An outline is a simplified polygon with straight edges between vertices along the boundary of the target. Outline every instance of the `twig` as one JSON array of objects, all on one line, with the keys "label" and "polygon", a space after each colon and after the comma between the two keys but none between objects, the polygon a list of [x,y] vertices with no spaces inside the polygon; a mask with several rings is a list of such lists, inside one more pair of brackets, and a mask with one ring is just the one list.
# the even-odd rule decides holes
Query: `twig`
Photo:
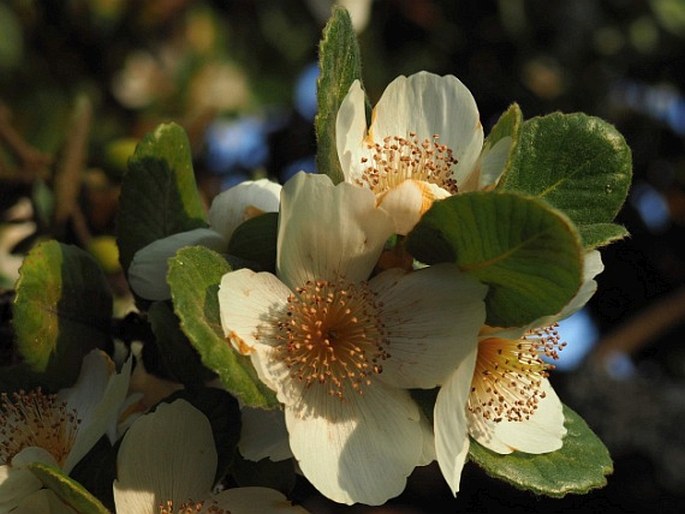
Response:
[{"label": "twig", "polygon": [[[42,152],[29,144],[24,139],[14,128],[11,124],[11,114],[10,110],[4,103],[0,102],[0,140],[4,141],[8,148],[21,163],[21,167],[24,172],[8,178],[25,182],[32,182],[39,173],[40,170],[48,166],[52,161],[52,156]],[[5,169],[2,174],[6,174]]]}]

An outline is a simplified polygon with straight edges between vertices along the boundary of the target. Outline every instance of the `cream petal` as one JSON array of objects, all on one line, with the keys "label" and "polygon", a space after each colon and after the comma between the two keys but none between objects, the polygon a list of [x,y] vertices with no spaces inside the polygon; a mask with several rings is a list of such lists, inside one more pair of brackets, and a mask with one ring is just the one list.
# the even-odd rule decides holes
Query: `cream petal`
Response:
[{"label": "cream petal", "polygon": [[455,370],[439,391],[434,408],[434,422],[435,440],[437,460],[442,473],[454,495],[459,491],[462,470],[468,454],[469,444],[466,408],[477,356],[477,348],[474,348]]},{"label": "cream petal", "polygon": [[517,422],[504,420],[497,423],[485,420],[480,416],[468,412],[469,422],[469,430],[472,437],[482,445],[495,452],[502,454],[507,454],[516,451],[534,454],[548,453],[560,449],[563,443],[563,438],[567,432],[564,423],[562,404],[548,380],[544,380],[542,386],[546,396],[539,401],[537,408],[529,420]]},{"label": "cream petal", "polygon": [[32,472],[23,467],[7,465],[0,465],[0,514],[8,512],[20,504],[22,500],[42,487],[42,482],[35,477]]},{"label": "cream petal", "polygon": [[306,514],[307,511],[302,507],[293,505],[283,494],[273,489],[262,487],[242,487],[225,490],[212,498],[218,508],[224,509],[232,514],[252,514],[256,513],[263,514]]},{"label": "cream petal", "polygon": [[382,142],[385,137],[392,136],[407,137],[410,132],[415,132],[419,140],[432,139],[434,134],[438,134],[440,143],[452,149],[454,157],[459,161],[454,168],[454,176],[458,184],[465,179],[474,167],[483,145],[483,132],[476,103],[468,88],[453,75],[441,76],[426,72],[420,72],[408,77],[400,76],[388,85],[374,110],[374,115],[370,131],[375,142]]},{"label": "cream petal", "polygon": [[367,387],[362,396],[350,389],[344,400],[329,396],[324,388],[313,386],[306,390],[300,404],[285,409],[286,419],[292,450],[304,475],[324,495],[337,502],[349,504],[359,502],[369,505],[379,505],[403,492],[407,477],[423,458],[424,440],[418,407],[405,391],[387,388],[376,382]]},{"label": "cream petal", "polygon": [[267,179],[260,179],[255,181],[246,181],[236,185],[217,195],[212,202],[208,215],[208,220],[212,229],[220,234],[226,241],[230,241],[232,234],[239,225],[260,212],[278,212],[280,197],[281,185]]},{"label": "cream petal", "polygon": [[293,456],[288,441],[288,434],[285,423],[284,411],[277,409],[268,410],[244,407],[241,410],[241,435],[238,447],[242,456],[248,460],[257,461],[267,458],[275,462],[285,460]]},{"label": "cream petal", "polygon": [[346,181],[352,183],[361,178],[364,167],[362,163],[362,157],[367,154],[364,150],[364,139],[367,131],[366,116],[365,95],[359,80],[355,80],[340,106],[336,119],[336,146],[342,170]]},{"label": "cream petal", "polygon": [[[502,174],[507,163],[510,149],[513,142],[512,136],[505,136],[499,140],[491,147],[484,147],[476,166],[479,171],[479,180],[476,186],[478,190],[496,186]],[[461,188],[460,191],[464,192],[470,189]]]},{"label": "cream petal", "polygon": [[421,414],[421,425],[423,436],[423,442],[422,453],[418,463],[419,466],[425,466],[436,460],[435,439],[432,426],[425,416]]},{"label": "cream petal", "polygon": [[58,397],[62,398],[70,409],[75,409],[81,420],[73,446],[62,468],[67,474],[83,458],[103,435],[109,432],[111,442],[112,437],[116,432],[117,419],[122,405],[127,397],[132,364],[132,357],[128,358],[119,374],[115,371],[113,363],[105,353],[98,350],[92,350],[84,359],[80,375],[74,387],[59,392]]},{"label": "cream petal", "polygon": [[302,286],[309,280],[332,280],[344,276],[347,280],[355,282],[367,279],[376,263],[385,243],[393,232],[392,220],[386,212],[376,207],[374,194],[368,190],[342,182],[335,187],[326,175],[299,173],[286,183],[282,191],[277,254],[277,276],[292,289]]},{"label": "cream petal", "polygon": [[[63,502],[55,493],[48,489],[43,489],[35,492],[26,497],[16,508],[12,510],[12,514],[77,514],[76,511]],[[0,512],[4,512],[1,505],[0,506]]]},{"label": "cream petal", "polygon": [[130,286],[136,294],[149,300],[166,300],[171,297],[170,290],[166,280],[168,268],[167,260],[174,256],[178,250],[186,246],[201,245],[222,253],[227,248],[227,241],[214,230],[201,228],[176,234],[153,242],[136,252],[128,270],[128,280]]},{"label": "cream petal", "polygon": [[394,268],[382,273],[370,280],[370,287],[377,293],[388,341],[387,348],[390,357],[383,362],[383,372],[377,377],[387,384],[404,388],[431,388],[443,382],[476,345],[478,332],[485,319],[485,306],[483,300],[488,288],[460,270],[456,265],[444,263],[435,265],[407,274]]},{"label": "cream petal", "polygon": [[170,404],[160,404],[154,412],[140,417],[125,434],[117,456],[117,479],[114,486],[115,502],[118,512],[139,512],[128,509],[145,501],[154,500],[149,507],[155,508],[162,501],[170,500],[181,502],[191,499],[201,499],[208,496],[212,486],[217,464],[217,458],[211,426],[205,415],[184,400],[177,400]]},{"label": "cream petal", "polygon": [[406,235],[411,231],[435,200],[449,197],[450,193],[436,185],[427,182],[414,180],[405,180],[398,186],[393,188],[381,197],[379,205],[391,215],[395,226],[395,232],[400,235]]}]

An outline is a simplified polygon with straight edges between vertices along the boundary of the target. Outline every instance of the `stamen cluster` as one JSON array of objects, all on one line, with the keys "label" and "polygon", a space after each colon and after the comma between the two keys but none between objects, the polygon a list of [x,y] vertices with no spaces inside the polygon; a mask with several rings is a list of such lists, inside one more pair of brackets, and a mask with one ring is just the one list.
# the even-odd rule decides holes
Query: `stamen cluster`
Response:
[{"label": "stamen cluster", "polygon": [[547,327],[531,330],[518,340],[513,340],[494,337],[479,341],[477,361],[467,408],[473,413],[481,415],[484,419],[496,422],[504,420],[517,422],[528,420],[537,408],[539,401],[545,397],[545,393],[541,388],[543,380],[549,375],[548,370],[553,369],[553,365],[542,360],[542,354],[552,359],[558,359],[558,352],[567,344],[561,341],[557,330],[558,323]]},{"label": "stamen cluster", "polygon": [[369,164],[364,170],[362,178],[356,181],[361,186],[367,185],[375,194],[380,194],[389,190],[409,179],[431,183],[444,189],[453,195],[457,193],[458,189],[456,181],[453,177],[452,168],[458,161],[453,155],[453,150],[443,144],[439,144],[439,134],[432,135],[432,140],[425,139],[420,143],[415,132],[411,132],[407,138],[396,136],[389,136],[384,139],[382,144],[376,143],[371,147],[373,154],[370,161],[367,157],[362,158],[362,164]]},{"label": "stamen cluster", "polygon": [[39,447],[48,451],[61,466],[73,446],[80,421],[75,410],[68,410],[65,402],[61,401],[53,394],[45,394],[39,388],[29,392],[19,391],[10,396],[5,393],[0,394],[0,463],[7,463],[24,448],[31,447]]},{"label": "stamen cluster", "polygon": [[194,514],[198,513],[215,514],[231,514],[220,507],[218,507],[214,501],[210,504],[205,501],[195,501],[189,500],[182,503],[176,508],[173,500],[168,500],[159,504],[159,514]]},{"label": "stamen cluster", "polygon": [[382,361],[388,358],[386,330],[380,315],[381,304],[366,283],[350,283],[341,279],[334,281],[317,280],[308,282],[290,295],[287,301],[287,311],[277,324],[280,356],[289,368],[292,377],[308,386],[319,384],[324,385],[328,394],[342,399],[349,389],[363,395],[363,388],[371,383],[371,377],[382,372]]}]

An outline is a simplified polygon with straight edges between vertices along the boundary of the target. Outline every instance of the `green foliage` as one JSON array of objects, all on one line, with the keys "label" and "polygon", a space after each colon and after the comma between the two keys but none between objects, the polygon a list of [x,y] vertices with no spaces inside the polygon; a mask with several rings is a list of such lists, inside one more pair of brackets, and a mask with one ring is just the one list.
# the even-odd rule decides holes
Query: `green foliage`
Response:
[{"label": "green foliage", "polygon": [[58,468],[41,463],[33,463],[28,466],[31,471],[36,477],[42,481],[44,485],[52,491],[67,504],[73,508],[80,514],[110,514],[109,510],[105,508],[99,500],[90,493],[80,484],[65,474]]},{"label": "green foliage", "polygon": [[276,264],[276,255],[278,228],[278,213],[266,213],[249,219],[237,227],[232,236],[228,248],[229,254],[242,260],[255,270],[275,272]]},{"label": "green foliage", "polygon": [[196,185],[188,139],[183,128],[174,123],[159,125],[156,130],[146,135],[138,145],[128,164],[129,168],[123,179],[117,223],[117,239],[122,267],[127,270],[136,252],[156,240],[176,233],[206,226],[206,214]]},{"label": "green foliage", "polygon": [[558,451],[537,455],[515,452],[508,455],[500,455],[488,450],[472,440],[470,447],[469,458],[485,470],[488,475],[505,481],[520,489],[530,490],[535,493],[555,497],[562,497],[570,493],[582,494],[599,487],[606,485],[606,475],[613,473],[613,465],[608,450],[577,413],[564,406],[565,425],[568,431],[563,441],[563,447]]},{"label": "green foliage", "polygon": [[218,294],[218,288],[222,276],[231,270],[225,259],[215,252],[203,247],[188,247],[180,250],[169,262],[168,282],[170,286],[175,312],[181,322],[182,329],[200,355],[204,365],[218,374],[225,388],[239,399],[246,405],[256,407],[274,407],[277,403],[274,394],[258,378],[249,358],[239,355],[224,337],[220,321]]},{"label": "green foliage", "polygon": [[579,236],[572,223],[563,215],[539,200],[512,193],[462,193],[434,203],[408,237],[408,250],[423,263],[456,262],[462,270],[473,275],[482,282],[490,286],[486,299],[487,324],[495,326],[523,326],[542,316],[553,315],[560,311],[577,292],[581,284],[582,254]]},{"label": "green foliage", "polygon": [[25,258],[16,287],[16,295],[12,305],[13,323],[18,350],[27,365],[35,372],[41,373],[44,386],[56,388],[68,386],[77,379],[83,356],[95,347],[105,347],[109,342],[109,330],[112,313],[112,297],[106,280],[96,261],[86,252],[75,246],[62,244],[56,241],[47,241],[34,247]]},{"label": "green foliage", "polygon": [[337,152],[335,130],[337,113],[341,103],[355,79],[361,80],[361,61],[358,43],[349,14],[344,8],[336,7],[324,30],[319,49],[319,63],[320,71],[317,94],[318,111],[315,120],[315,128],[317,140],[317,148],[316,161],[319,172],[327,174],[336,184],[344,179]]},{"label": "green foliage", "polygon": [[581,229],[589,226],[588,239],[583,241],[587,249],[610,242],[623,232],[611,224],[626,198],[632,175],[632,163],[630,150],[621,134],[610,124],[598,118],[581,113],[569,114],[554,113],[549,115],[528,120],[523,125],[517,150],[508,169],[498,185],[497,190],[521,192],[544,200],[564,213]]},{"label": "green foliage", "polygon": [[212,379],[213,375],[208,369],[204,367],[197,352],[179,326],[179,320],[172,308],[167,302],[154,302],[148,311],[148,315],[161,362],[170,379],[183,384],[188,387],[200,385]]}]

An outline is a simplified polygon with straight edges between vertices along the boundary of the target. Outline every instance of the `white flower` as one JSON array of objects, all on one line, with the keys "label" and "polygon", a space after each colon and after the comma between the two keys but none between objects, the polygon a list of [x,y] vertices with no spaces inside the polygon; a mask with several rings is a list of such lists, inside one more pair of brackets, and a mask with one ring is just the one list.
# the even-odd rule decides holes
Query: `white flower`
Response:
[{"label": "white flower", "polygon": [[19,392],[12,395],[2,394],[0,409],[0,513],[18,506],[22,500],[43,486],[26,467],[29,463],[40,462],[60,467],[67,475],[105,433],[113,444],[116,440],[116,431],[120,409],[126,399],[132,360],[127,361],[120,373],[116,373],[114,365],[107,355],[99,350],[93,350],[84,359],[79,377],[74,387],[62,390],[52,395],[43,393],[40,389],[29,392]]},{"label": "white flower", "polygon": [[117,457],[117,478],[113,485],[116,512],[124,514],[169,514],[191,512],[225,514],[306,514],[305,510],[292,504],[279,492],[268,488],[254,487],[229,489],[214,495],[211,491],[217,466],[217,456],[211,425],[205,415],[184,400],[177,400],[170,404],[163,403],[153,412],[138,418],[124,436]]},{"label": "white flower", "polygon": [[129,283],[134,292],[140,296],[149,300],[164,300],[170,298],[170,291],[166,279],[168,259],[174,256],[179,249],[186,246],[201,245],[219,252],[226,252],[232,234],[241,223],[259,214],[277,211],[281,186],[267,179],[261,179],[256,181],[245,181],[221,193],[215,197],[209,210],[208,217],[210,228],[202,228],[179,233],[155,241],[136,252],[128,270]]},{"label": "white flower", "polygon": [[368,279],[393,228],[389,214],[375,206],[375,196],[369,191],[343,182],[335,187],[327,176],[298,174],[282,190],[278,240],[277,276],[243,269],[224,275],[219,290],[222,329],[238,351],[249,354],[261,380],[274,390],[284,407],[290,447],[304,475],[325,495],[338,502],[380,504],[403,491],[407,477],[417,465],[427,464],[434,456],[430,428],[406,389],[432,388],[441,383],[475,346],[477,333],[485,317],[483,298],[487,288],[459,271],[455,265],[443,264],[409,273],[394,268]]},{"label": "white flower", "polygon": [[[353,83],[338,112],[336,123],[336,143],[345,181],[371,189],[376,196],[377,203],[392,214],[397,234],[406,235],[435,200],[445,198],[454,194],[483,187],[477,171],[481,166],[477,164],[483,145],[483,131],[475,101],[466,86],[453,76],[438,76],[424,71],[407,77],[401,75],[389,84],[374,109],[371,118],[371,125],[367,128],[365,109],[365,95],[358,80]],[[494,180],[488,171],[488,181]]]},{"label": "white flower", "polygon": [[482,328],[478,345],[459,366],[440,390],[435,405],[434,417],[437,459],[444,477],[455,495],[459,488],[460,475],[469,449],[469,435],[486,448],[501,454],[507,454],[516,451],[534,454],[551,452],[561,448],[566,431],[561,402],[547,379],[549,369],[553,367],[542,356],[556,358],[558,351],[564,346],[556,329],[556,322],[571,315],[582,307],[595,292],[597,285],[593,279],[603,268],[599,252],[591,251],[585,257],[583,283],[579,291],[558,315],[540,319],[525,327],[505,329]]}]

